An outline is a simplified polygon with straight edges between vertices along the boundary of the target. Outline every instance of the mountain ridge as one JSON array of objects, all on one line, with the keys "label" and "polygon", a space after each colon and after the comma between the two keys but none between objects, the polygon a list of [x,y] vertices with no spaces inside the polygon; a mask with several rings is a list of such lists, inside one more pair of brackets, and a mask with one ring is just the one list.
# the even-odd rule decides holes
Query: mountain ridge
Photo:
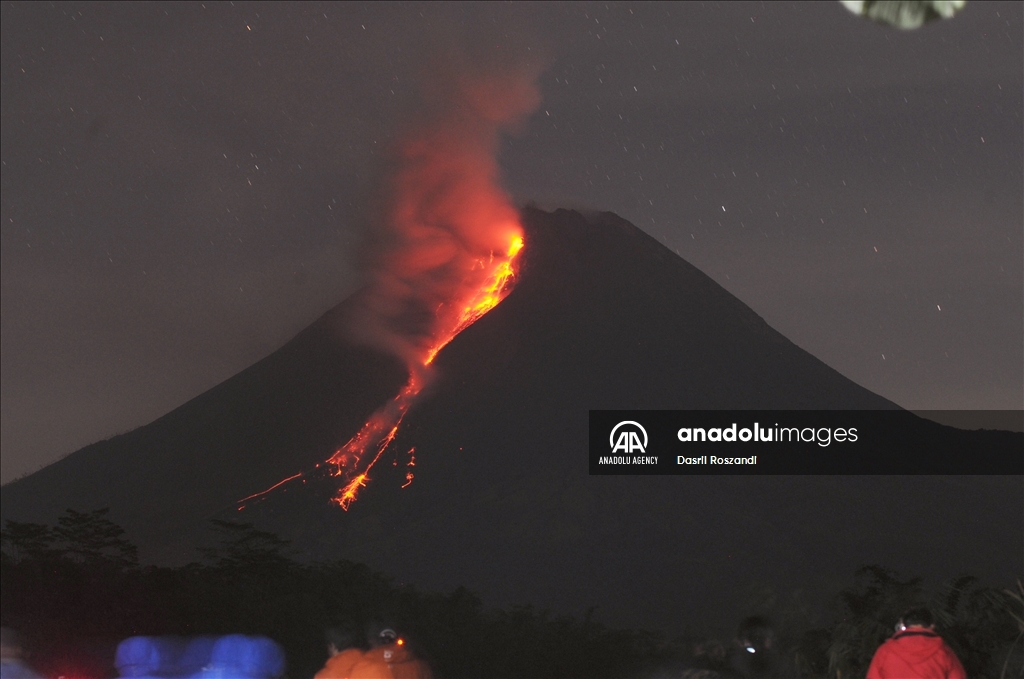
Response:
[{"label": "mountain ridge", "polygon": [[[612,214],[523,209],[526,242],[515,287],[505,300],[455,338],[436,358],[437,377],[407,417],[367,486],[347,513],[330,503],[337,479],[298,479],[238,512],[237,501],[324,460],[351,436],[370,413],[398,391],[407,375],[399,360],[350,340],[345,330],[355,297],[338,305],[272,355],[147,426],[91,446],[3,489],[2,517],[46,522],[68,506],[83,510],[106,506],[150,559],[176,564],[191,559],[210,518],[249,521],[286,537],[306,559],[351,558],[428,589],[468,585],[496,604],[531,602],[560,610],[580,611],[593,604],[621,623],[670,629],[711,606],[725,619],[741,606],[739,587],[757,579],[781,584],[794,577],[812,590],[864,563],[877,562],[918,572],[964,569],[1000,578],[1017,560],[1004,535],[1020,533],[1020,519],[1001,515],[1021,494],[1013,478],[845,477],[591,477],[587,475],[587,411],[591,409],[898,409],[897,405],[855,384],[792,343],[715,282],[630,223]],[[966,546],[957,564],[928,565],[933,555],[955,540]],[[415,479],[403,489],[410,448],[415,448]],[[981,514],[1001,517],[978,529],[969,518]],[[623,573],[635,573],[628,585],[618,578]]]}]

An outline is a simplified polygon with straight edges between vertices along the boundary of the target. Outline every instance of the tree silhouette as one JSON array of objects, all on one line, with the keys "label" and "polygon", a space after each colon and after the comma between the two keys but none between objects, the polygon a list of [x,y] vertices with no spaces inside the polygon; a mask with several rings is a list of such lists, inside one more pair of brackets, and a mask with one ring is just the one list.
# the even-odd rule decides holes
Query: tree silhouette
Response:
[{"label": "tree silhouette", "polygon": [[107,518],[109,507],[88,512],[78,512],[68,508],[64,516],[58,517],[58,524],[51,533],[61,542],[65,553],[73,560],[94,564],[103,562],[126,568],[138,566],[137,547],[125,538],[125,530]]},{"label": "tree silhouette", "polygon": [[281,538],[273,533],[256,529],[252,523],[239,523],[215,519],[210,521],[222,536],[220,548],[200,548],[199,551],[218,568],[234,569],[243,568],[247,569],[258,568],[281,568],[291,563],[286,554],[290,541]]},{"label": "tree silhouette", "polygon": [[894,624],[902,613],[910,608],[924,604],[924,598],[920,576],[902,582],[895,572],[876,565],[869,565],[858,569],[855,574],[856,584],[841,591],[838,596],[842,609],[842,619],[834,628],[829,653],[829,675],[851,677],[864,676],[877,648],[892,633]]},{"label": "tree silhouette", "polygon": [[0,533],[0,543],[4,565],[23,559],[37,560],[51,558],[59,553],[55,546],[56,538],[51,527],[41,524],[17,522],[8,520]]},{"label": "tree silhouette", "polygon": [[1021,628],[1015,620],[1013,593],[982,586],[974,576],[964,575],[944,584],[931,598],[923,591],[921,578],[900,579],[897,573],[873,564],[857,570],[855,585],[839,592],[842,620],[832,629],[829,650],[829,676],[863,677],[878,646],[893,634],[893,626],[903,612],[913,607],[926,606],[935,615],[937,631],[957,654],[970,678],[1001,677],[1001,665],[1009,661]]},{"label": "tree silhouette", "polygon": [[[363,634],[373,621],[398,628],[414,650],[429,661],[439,677],[590,677],[653,676],[657,671],[684,667],[695,658],[681,642],[669,642],[656,632],[607,628],[588,614],[580,619],[525,606],[489,610],[477,595],[461,587],[448,594],[422,593],[357,563],[345,561],[305,564],[292,559],[287,541],[250,524],[213,521],[221,543],[201,551],[206,561],[173,568],[138,565],[135,549],[105,511],[81,512],[69,510],[52,526],[8,521],[1,532],[3,567],[0,580],[0,614],[3,624],[20,629],[36,650],[37,667],[50,675],[110,675],[114,645],[133,635],[219,635],[233,633],[265,635],[280,643],[288,655],[288,676],[311,676],[326,660],[323,630],[331,625]],[[928,599],[919,578],[904,579],[879,565],[858,569],[855,583],[838,594],[841,618],[833,628],[808,630],[786,653],[796,657],[800,676],[840,676],[862,677],[877,646],[890,634],[895,620],[908,607],[929,603],[945,636],[973,677],[999,677],[1002,666],[1019,676],[1020,652],[1013,649],[1024,635],[1024,594],[985,587],[968,575],[951,582]]]}]

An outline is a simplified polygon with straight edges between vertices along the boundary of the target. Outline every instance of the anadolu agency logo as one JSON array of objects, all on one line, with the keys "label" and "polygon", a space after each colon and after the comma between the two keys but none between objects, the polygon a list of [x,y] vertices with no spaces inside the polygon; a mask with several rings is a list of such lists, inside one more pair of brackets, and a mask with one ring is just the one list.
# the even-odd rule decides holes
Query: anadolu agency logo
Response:
[{"label": "anadolu agency logo", "polygon": [[612,453],[620,453],[631,454],[636,453],[645,454],[648,443],[648,435],[643,426],[634,421],[621,421],[611,431],[609,442]]}]

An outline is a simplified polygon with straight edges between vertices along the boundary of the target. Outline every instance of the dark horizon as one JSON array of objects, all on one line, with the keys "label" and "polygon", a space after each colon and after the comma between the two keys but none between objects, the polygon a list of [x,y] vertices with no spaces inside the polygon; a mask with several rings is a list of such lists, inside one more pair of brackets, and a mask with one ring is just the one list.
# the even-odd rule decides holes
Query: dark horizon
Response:
[{"label": "dark horizon", "polygon": [[[190,676],[207,663],[211,644],[226,631],[248,630],[278,651],[260,653],[267,676],[309,676],[324,663],[321,634],[326,627],[346,632],[358,647],[365,647],[381,620],[396,629],[416,655],[442,677],[628,677],[660,679],[693,670],[716,671],[710,676],[766,676],[791,677],[856,676],[863,673],[876,646],[889,634],[889,622],[906,610],[926,603],[932,614],[943,619],[938,629],[972,677],[992,676],[1024,660],[1014,647],[1012,590],[998,591],[967,574],[937,586],[874,564],[856,568],[832,594],[831,618],[811,611],[799,595],[779,600],[772,590],[752,589],[740,628],[716,630],[699,624],[679,634],[596,623],[592,609],[578,618],[540,608],[491,606],[461,586],[449,593],[425,592],[349,561],[299,564],[287,554],[288,543],[273,534],[234,522],[217,522],[218,535],[199,562],[178,568],[138,568],[134,547],[102,511],[65,513],[54,525],[5,525],[3,594],[4,622],[25,630],[30,663],[50,676],[109,676],[114,665],[143,661],[160,676]],[[84,618],[65,603],[85,598],[102,614]],[[751,642],[756,644],[762,672],[742,672]],[[125,645],[160,649],[158,654],[120,653]],[[38,571],[62,573],[58,582],[39,581]],[[255,676],[249,655],[245,676]],[[745,637],[753,627],[761,630],[757,637]]]}]

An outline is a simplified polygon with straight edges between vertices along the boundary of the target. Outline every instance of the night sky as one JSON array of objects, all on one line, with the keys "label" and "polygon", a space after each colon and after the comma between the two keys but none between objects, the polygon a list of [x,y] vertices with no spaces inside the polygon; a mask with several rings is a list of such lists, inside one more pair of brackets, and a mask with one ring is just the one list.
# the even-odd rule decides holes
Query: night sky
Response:
[{"label": "night sky", "polygon": [[502,147],[506,187],[519,204],[610,210],[633,222],[708,274],[798,345],[867,388],[909,409],[1020,409],[1024,404],[1024,198],[1022,194],[1022,4],[971,2],[958,17],[906,33],[867,22],[831,3],[527,4],[4,4],[2,11],[2,337],[2,480],[7,482],[88,444],[149,422],[266,356],[356,288],[369,201],[391,144],[415,115],[423,72],[433,55],[459,49],[497,59],[544,61],[540,108]]}]

